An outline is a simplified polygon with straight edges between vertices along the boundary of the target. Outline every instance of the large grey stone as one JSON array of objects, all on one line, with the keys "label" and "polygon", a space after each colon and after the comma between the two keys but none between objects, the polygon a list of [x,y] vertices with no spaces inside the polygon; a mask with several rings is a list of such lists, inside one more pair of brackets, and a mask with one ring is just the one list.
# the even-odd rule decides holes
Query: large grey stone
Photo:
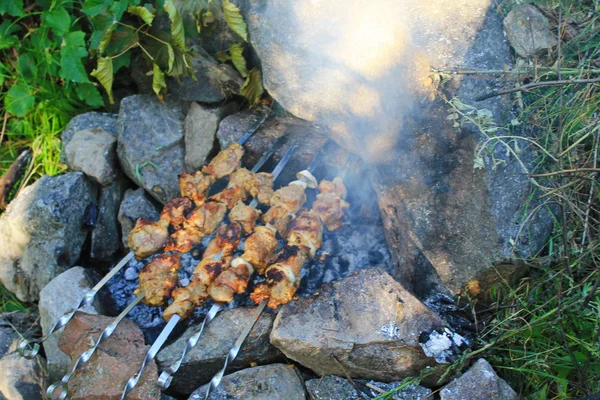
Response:
[{"label": "large grey stone", "polygon": [[44,367],[44,360],[40,355],[33,359],[29,360],[21,356],[17,351],[19,339],[15,339],[11,345],[7,354],[0,358],[0,390],[0,398],[10,400],[41,400],[46,399],[45,392],[47,385],[47,379]]},{"label": "large grey stone", "polygon": [[119,208],[118,216],[118,220],[121,225],[121,234],[123,247],[127,249],[127,237],[129,233],[134,226],[138,218],[142,218],[154,221],[159,220],[160,209],[141,187],[135,190],[128,189],[125,193]]},{"label": "large grey stone", "polygon": [[66,158],[65,149],[68,144],[75,133],[82,130],[93,129],[101,129],[116,136],[117,134],[117,115],[115,114],[92,112],[81,114],[73,117],[61,134],[62,147],[60,160],[62,163],[66,163]]},{"label": "large grey stone", "polygon": [[238,106],[234,103],[218,107],[209,107],[203,106],[197,103],[192,103],[185,119],[185,163],[186,169],[190,172],[200,169],[205,163],[215,144],[215,138],[221,119],[234,111]]},{"label": "large grey stone", "polygon": [[346,380],[337,376],[330,375],[320,378],[312,379],[305,382],[306,389],[310,396],[311,400],[336,400],[340,399],[349,400],[360,400],[361,398],[353,386]]},{"label": "large grey stone", "polygon": [[556,35],[551,30],[551,26],[547,18],[534,5],[528,4],[519,4],[512,9],[505,18],[503,22],[507,37],[517,54],[523,57],[532,57],[540,54],[548,50],[557,45],[558,41]]},{"label": "large grey stone", "polygon": [[171,95],[179,100],[206,103],[219,103],[224,101],[227,97],[238,94],[243,83],[242,79],[232,66],[225,64],[219,64],[201,47],[193,44],[192,49],[194,55],[192,61],[193,72],[196,79],[189,77],[180,77],[178,80],[174,78],[167,78],[167,82],[168,90]]},{"label": "large grey stone", "polygon": [[[209,400],[302,400],[306,399],[304,388],[299,371],[294,367],[290,365],[280,364],[271,364],[273,365],[260,366],[239,371],[224,377],[219,387],[210,394]],[[193,392],[189,399],[194,400],[204,399],[208,384]]]},{"label": "large grey stone", "polygon": [[311,298],[301,298],[282,307],[275,321],[270,341],[288,357],[311,369],[320,375],[339,375],[387,381],[418,375],[424,367],[435,365],[435,361],[423,353],[418,341],[421,334],[444,325],[440,319],[381,268],[376,268],[361,271],[340,281],[333,282],[323,287],[319,294]]},{"label": "large grey stone", "polygon": [[90,257],[97,259],[106,260],[118,252],[121,246],[120,230],[118,220],[118,214],[123,197],[128,186],[127,180],[119,170],[115,180],[108,186],[101,189],[100,196],[98,203],[98,219],[95,226],[92,230],[91,236]]},{"label": "large grey stone", "polygon": [[134,95],[122,100],[118,122],[118,155],[123,170],[128,177],[144,189],[160,202],[165,203],[179,193],[178,180],[177,176],[184,170],[184,135],[183,128],[184,114],[179,103],[166,99],[162,102],[152,95]]},{"label": "large grey stone", "polygon": [[[366,10],[362,1],[320,2],[305,0],[268,4],[263,0],[250,0],[247,16],[250,42],[261,60],[265,88],[286,109],[298,117],[315,123],[341,144],[362,156],[371,166],[371,180],[376,190],[388,241],[394,260],[396,278],[421,297],[434,292],[456,293],[468,284],[481,290],[497,277],[496,270],[506,277],[518,276],[521,260],[537,253],[544,245],[551,231],[552,217],[546,208],[532,216],[540,202],[532,191],[528,176],[535,166],[533,150],[525,141],[519,142],[521,165],[498,141],[489,142],[496,152],[484,162],[485,169],[473,169],[475,149],[488,138],[472,126],[454,129],[448,104],[435,95],[439,80],[431,74],[431,67],[442,68],[459,66],[477,69],[501,69],[512,63],[510,48],[504,39],[501,18],[487,0],[432,1],[402,0],[375,0]],[[446,99],[458,95],[464,103],[489,110],[497,123],[510,122],[510,102],[499,97],[476,103],[473,99],[495,89],[495,81],[459,76],[444,86]]]},{"label": "large grey stone", "polygon": [[[170,388],[179,393],[189,394],[200,385],[210,381],[216,372],[220,370],[227,354],[242,331],[253,319],[254,309],[248,308],[238,308],[221,312],[206,328],[198,344],[190,351],[174,378]],[[251,362],[262,364],[272,362],[282,355],[269,342],[269,336],[273,323],[274,315],[267,313],[263,313],[244,343],[237,357],[230,365],[229,372],[249,367]],[[197,332],[198,326],[192,326],[174,343],[160,351],[156,358],[161,369],[166,369],[174,362],[179,359],[188,338]]]},{"label": "large grey stone", "polygon": [[515,392],[503,379],[499,378],[489,363],[484,359],[479,359],[468,371],[445,386],[440,392],[441,400],[461,400],[465,399],[480,400],[515,400],[519,398]]},{"label": "large grey stone", "polygon": [[[40,320],[43,335],[48,334],[53,325],[66,313],[76,308],[83,297],[98,281],[99,277],[91,271],[80,267],[74,267],[57,276],[41,290],[39,304]],[[71,364],[69,357],[58,348],[58,342],[64,328],[51,335],[43,344],[47,359],[47,365],[49,380],[53,382],[60,380],[68,371]],[[87,305],[81,310],[91,314],[104,313],[103,305],[97,297],[92,304]]]},{"label": "large grey stone", "polygon": [[86,207],[96,199],[96,190],[92,182],[78,171],[55,177],[44,176],[32,185],[24,189],[16,199],[12,201],[7,210],[0,218],[0,281],[22,301],[36,301],[39,297],[39,292],[48,282],[65,270],[75,264],[79,257],[88,232],[82,224]]},{"label": "large grey stone", "polygon": [[[410,384],[399,390],[395,390],[391,396],[391,399],[396,400],[426,400],[432,397],[432,390],[428,388],[418,385]],[[379,396],[383,393],[388,392],[395,389],[403,384],[401,381],[397,382],[386,383],[370,381],[369,384],[370,393],[375,397]],[[374,388],[378,388],[380,390],[375,390]]]},{"label": "large grey stone", "polygon": [[117,170],[116,141],[116,135],[100,129],[93,128],[79,131],[74,134],[69,142],[65,145],[64,150],[66,157],[66,163],[68,167],[74,170],[81,171],[101,185],[108,185],[116,178]]}]

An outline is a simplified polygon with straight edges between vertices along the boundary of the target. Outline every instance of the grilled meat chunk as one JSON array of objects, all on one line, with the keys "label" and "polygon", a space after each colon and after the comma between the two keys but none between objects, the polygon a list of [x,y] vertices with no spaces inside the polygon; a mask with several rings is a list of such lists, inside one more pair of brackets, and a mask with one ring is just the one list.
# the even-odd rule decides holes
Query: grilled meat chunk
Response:
[{"label": "grilled meat chunk", "polygon": [[215,178],[211,175],[205,175],[200,171],[196,171],[195,173],[191,174],[184,172],[179,175],[179,183],[181,196],[190,198],[194,202],[196,206],[200,206],[205,202],[207,193],[211,185],[215,182]]},{"label": "grilled meat chunk", "polygon": [[254,174],[250,180],[246,181],[245,186],[248,193],[256,199],[260,203],[266,205],[270,205],[271,199],[274,193],[273,188],[274,174],[262,172]]},{"label": "grilled meat chunk", "polygon": [[318,189],[321,194],[329,194],[338,198],[345,199],[347,195],[347,190],[344,184],[342,179],[339,177],[334,177],[333,181],[323,180],[319,183]]},{"label": "grilled meat chunk", "polygon": [[316,201],[313,203],[312,210],[317,214],[318,214],[327,230],[332,231],[339,229],[343,226],[344,210],[350,207],[349,203],[339,197],[329,194],[318,193]]},{"label": "grilled meat chunk", "polygon": [[251,233],[256,225],[256,222],[261,212],[252,207],[249,206],[240,201],[232,208],[229,214],[229,220],[240,224],[245,235]]},{"label": "grilled meat chunk", "polygon": [[231,302],[235,294],[245,292],[247,285],[254,270],[251,264],[240,257],[238,257],[231,262],[231,267],[220,274],[209,287],[208,292],[210,296],[214,301],[221,302]]},{"label": "grilled meat chunk", "polygon": [[294,181],[289,185],[281,188],[275,191],[271,199],[271,206],[275,206],[279,205],[285,208],[289,213],[294,214],[300,210],[306,201],[305,186],[298,184],[294,184],[299,181]]},{"label": "grilled meat chunk", "polygon": [[134,252],[137,259],[142,259],[159,251],[164,246],[168,239],[168,222],[162,219],[156,222],[140,218],[136,222],[136,224],[129,234],[127,243],[129,248]]},{"label": "grilled meat chunk", "polygon": [[305,251],[312,258],[314,257],[316,252],[322,245],[322,239],[323,225],[318,214],[314,212],[303,209],[289,225],[287,241],[288,246],[296,246]]},{"label": "grilled meat chunk", "polygon": [[178,281],[178,270],[180,267],[180,253],[162,254],[156,258],[142,269],[139,274],[139,283],[138,287],[133,293],[137,295],[143,292],[145,296],[142,303],[152,306],[161,306],[165,305],[169,298]]},{"label": "grilled meat chunk", "polygon": [[248,197],[244,195],[245,191],[241,186],[236,185],[232,185],[227,187],[222,191],[208,198],[210,202],[211,201],[222,203],[228,208],[226,209],[232,209],[237,202],[243,201]]},{"label": "grilled meat chunk", "polygon": [[264,224],[269,224],[275,228],[281,237],[286,237],[290,221],[293,219],[293,215],[284,206],[280,205],[275,205],[270,208],[266,213],[262,215],[262,220]]},{"label": "grilled meat chunk", "polygon": [[175,314],[179,315],[182,319],[188,318],[196,307],[202,306],[208,297],[207,288],[206,286],[199,277],[194,275],[191,279],[187,287],[180,287],[173,290],[172,295],[174,301],[163,311],[163,318],[168,322]]},{"label": "grilled meat chunk", "polygon": [[163,220],[168,221],[175,230],[179,230],[181,226],[185,219],[186,214],[192,209],[193,205],[191,200],[185,196],[181,198],[175,198],[168,202],[164,207],[161,213],[160,218]]},{"label": "grilled meat chunk", "polygon": [[264,273],[265,268],[271,260],[270,259],[277,248],[278,244],[275,234],[275,230],[273,227],[263,226],[255,227],[254,233],[246,239],[245,243],[244,252],[241,257],[252,265],[255,270],[260,274]]},{"label": "grilled meat chunk", "polygon": [[166,246],[164,251],[172,251],[187,252],[195,245],[201,242],[202,238],[212,233],[224,219],[227,209],[225,205],[217,202],[208,202],[203,204],[199,207],[193,210],[183,224],[184,229],[174,232]]},{"label": "grilled meat chunk", "polygon": [[203,167],[202,172],[203,172],[212,176],[216,179],[220,179],[231,174],[234,171],[240,167],[242,158],[244,154],[244,149],[239,143],[233,143],[228,147],[220,151],[211,161],[207,166]]},{"label": "grilled meat chunk", "polygon": [[223,271],[229,267],[233,253],[239,244],[241,239],[241,228],[239,224],[234,223],[220,227],[215,236],[208,245],[204,253],[201,261],[196,267],[193,273],[200,276],[207,286]]}]

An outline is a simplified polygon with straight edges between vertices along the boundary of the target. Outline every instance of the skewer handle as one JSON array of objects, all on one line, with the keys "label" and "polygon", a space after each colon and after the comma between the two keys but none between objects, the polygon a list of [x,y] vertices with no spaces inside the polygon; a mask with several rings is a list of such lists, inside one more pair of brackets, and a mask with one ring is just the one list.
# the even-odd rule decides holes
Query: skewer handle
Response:
[{"label": "skewer handle", "polygon": [[40,345],[48,339],[53,333],[62,328],[71,320],[77,311],[92,303],[99,290],[134,257],[134,253],[130,252],[97,284],[88,292],[87,292],[74,310],[63,315],[52,327],[47,335],[40,339],[28,340],[21,341],[18,348],[20,355],[27,359],[32,359],[36,357],[39,352]]},{"label": "skewer handle", "polygon": [[196,333],[187,340],[185,348],[178,361],[172,364],[169,368],[162,372],[158,379],[157,384],[162,390],[166,390],[172,382],[174,374],[178,371],[188,352],[198,343],[199,339],[202,334],[206,324],[207,324],[213,320],[222,307],[222,304],[214,304],[205,317],[198,332]]},{"label": "skewer handle", "polygon": [[207,391],[205,395],[205,400],[208,400],[211,392],[219,386],[229,364],[231,362],[237,357],[243,343],[258,320],[265,308],[268,300],[263,300],[256,309],[253,319],[250,324],[247,325],[238,338],[226,357],[223,368],[213,377],[207,388]]},{"label": "skewer handle", "polygon": [[120,398],[122,400],[132,391],[139,381],[147,364],[152,361],[180,320],[180,316],[176,314],[172,317],[159,336],[147,352],[145,357],[138,372],[129,379],[126,384]]}]

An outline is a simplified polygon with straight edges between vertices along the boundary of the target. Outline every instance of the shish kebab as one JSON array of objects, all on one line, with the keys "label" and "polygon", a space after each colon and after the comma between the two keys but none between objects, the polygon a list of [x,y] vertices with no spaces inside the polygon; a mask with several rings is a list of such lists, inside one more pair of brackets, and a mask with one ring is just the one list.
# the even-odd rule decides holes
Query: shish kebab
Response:
[{"label": "shish kebab", "polygon": [[[259,214],[255,209],[259,202],[258,193],[249,207],[240,202],[233,206],[230,216],[230,224],[221,226],[215,236],[208,245],[187,287],[174,289],[173,293],[174,297],[185,303],[186,312],[173,313],[164,318],[168,323],[148,351],[137,373],[130,378],[125,385],[121,398],[124,399],[136,386],[148,362],[152,361],[179,321],[189,317],[194,308],[202,305],[208,296],[203,296],[214,277],[230,266],[231,256],[237,247],[241,239],[241,231],[247,232],[251,231],[255,224]],[[281,159],[271,174],[272,178],[271,182],[279,175],[294,153],[296,146],[292,145]],[[147,286],[153,286],[153,276],[148,281],[144,282],[140,279],[139,291],[143,292]],[[206,317],[198,334],[198,338],[207,322]],[[270,200],[266,195],[261,201],[268,204]],[[176,273],[171,276],[171,280],[177,281]],[[238,215],[231,216],[238,207]]]},{"label": "shish kebab", "polygon": [[[131,304],[106,327],[97,340],[93,347],[82,354],[75,363],[70,373],[66,375],[59,381],[50,386],[47,391],[48,397],[55,398],[57,387],[61,389],[58,395],[59,400],[65,399],[68,394],[68,383],[71,377],[78,367],[86,363],[93,355],[102,341],[110,337],[124,317],[141,301],[154,306],[162,306],[170,296],[170,292],[177,283],[177,271],[179,267],[180,254],[176,251],[172,254],[163,254],[157,257],[143,268],[140,278],[146,277],[147,281],[146,288],[151,290],[146,292],[138,291],[137,296]],[[227,204],[222,204],[217,207],[217,212],[212,214],[202,207],[205,204],[219,204],[217,200],[220,192],[195,210],[202,210],[204,220],[210,227],[204,226],[201,230],[198,226],[198,218],[192,216],[193,212],[179,223],[184,227],[178,231],[187,230],[194,240],[186,240],[185,249],[178,249],[182,251],[189,251],[194,243],[198,243],[205,236],[211,233],[224,218]],[[239,202],[246,199],[248,194],[254,195],[255,200],[262,196],[264,202],[264,193],[272,192],[273,175],[269,173],[256,173],[264,165],[286,139],[282,137],[276,143],[257,163],[252,170],[238,169],[230,175],[233,176],[241,171],[246,179],[244,183],[249,184],[253,182],[252,178],[258,176],[262,177],[259,187],[251,185],[247,194],[244,190]],[[228,170],[233,170],[232,163],[238,166],[241,159],[241,157],[221,157],[221,164],[218,160],[211,165],[221,166],[221,172],[228,163]],[[224,191],[240,184],[239,180],[232,178]],[[189,227],[191,221],[193,227]]]},{"label": "shish kebab", "polygon": [[289,227],[288,243],[279,253],[277,260],[266,269],[267,281],[256,286],[251,298],[259,304],[250,323],[244,329],[226,356],[223,367],[213,378],[207,388],[205,395],[205,400],[209,399],[211,391],[218,387],[230,362],[236,358],[245,340],[267,305],[271,308],[276,308],[291,301],[299,285],[301,277],[301,270],[308,258],[313,258],[316,252],[322,243],[322,230],[323,226],[330,231],[339,229],[343,224],[344,210],[350,206],[345,200],[347,192],[343,181],[343,177],[351,165],[349,160],[343,173],[331,181],[323,180],[319,185],[319,193],[310,211],[303,209]]},{"label": "shish kebab", "polygon": [[[40,349],[40,345],[44,342],[54,333],[65,326],[73,317],[75,313],[93,302],[97,294],[115,274],[116,275],[137,253],[132,249],[118,264],[84,296],[76,307],[71,311],[65,314],[53,325],[48,333],[43,337],[39,339],[27,340],[25,339],[20,342],[18,349],[19,353],[24,357],[28,359],[32,359],[36,357]],[[225,161],[230,159],[230,154],[239,154],[240,161],[244,151],[241,146],[250,138],[268,117],[269,112],[266,112],[264,116],[256,123],[238,140],[215,156],[209,165],[205,167],[209,175],[220,175],[225,176],[223,169],[219,164]],[[195,174],[183,174],[180,178],[180,186],[183,196],[189,195],[194,201],[198,201],[203,188],[194,188],[194,185],[199,185],[204,184],[212,178],[202,180],[201,176],[198,172]],[[163,235],[150,233],[151,237],[153,241],[158,241]],[[167,213],[163,210],[160,217],[166,217]],[[143,258],[140,251],[137,258]],[[228,157],[224,157],[223,153],[228,153]],[[154,251],[160,251],[160,246]],[[164,222],[159,225],[164,225]]]},{"label": "shish kebab", "polygon": [[[215,279],[207,290],[203,289],[204,298],[210,296],[216,303],[210,310],[197,333],[189,338],[179,359],[161,373],[157,384],[164,390],[168,388],[172,381],[172,377],[180,367],[187,354],[197,343],[205,325],[213,319],[224,303],[231,302],[235,294],[239,294],[245,292],[251,277],[254,271],[262,275],[273,256],[278,246],[275,226],[279,227],[282,238],[294,237],[301,233],[288,235],[288,224],[294,232],[301,224],[294,222],[297,220],[290,221],[306,202],[305,187],[316,188],[317,182],[311,172],[315,169],[322,155],[318,154],[307,170],[301,171],[298,175],[299,180],[277,190],[271,200],[271,209],[262,217],[267,226],[258,226],[252,235],[246,239],[244,253],[233,261],[228,269],[224,271]],[[191,296],[184,292],[181,296],[174,296],[175,301],[165,310],[163,317],[167,320],[174,314],[178,314],[183,317],[190,312],[189,300]],[[349,206],[343,199],[337,211],[339,228],[344,208]],[[280,210],[276,213],[280,218],[269,217],[269,211],[275,208]],[[305,219],[302,213],[295,218],[300,220]]]}]

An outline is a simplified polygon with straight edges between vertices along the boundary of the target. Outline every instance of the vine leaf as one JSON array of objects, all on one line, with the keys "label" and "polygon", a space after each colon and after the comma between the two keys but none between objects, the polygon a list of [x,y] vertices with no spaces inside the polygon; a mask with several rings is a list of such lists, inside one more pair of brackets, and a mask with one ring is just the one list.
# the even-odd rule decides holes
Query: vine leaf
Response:
[{"label": "vine leaf", "polygon": [[171,21],[171,33],[174,43],[177,47],[183,51],[186,49],[185,44],[184,25],[181,16],[172,0],[165,0],[164,6],[164,10],[168,13],[169,18]]},{"label": "vine leaf", "polygon": [[86,0],[82,8],[83,12],[88,16],[93,17],[107,10],[113,0]]},{"label": "vine leaf", "polygon": [[164,97],[160,95],[161,90],[166,88],[165,76],[163,72],[158,65],[159,64],[153,63],[153,79],[152,86],[153,90],[161,101]]},{"label": "vine leaf", "polygon": [[91,83],[85,83],[76,86],[75,90],[79,98],[84,101],[90,106],[95,107],[100,107],[104,105],[104,102],[100,93],[96,87]]},{"label": "vine leaf", "polygon": [[85,33],[81,31],[75,31],[67,34],[64,38],[60,52],[61,57],[59,74],[61,78],[75,82],[82,83],[87,83],[89,80],[81,60],[84,57],[88,55],[86,48],[85,37]]},{"label": "vine leaf", "polygon": [[111,40],[113,32],[115,28],[116,24],[111,24],[106,30],[104,35],[100,41],[98,47],[98,51],[101,56],[105,51],[109,44]]},{"label": "vine leaf", "polygon": [[44,14],[43,19],[43,24],[53,29],[54,32],[59,35],[63,35],[68,32],[71,24],[71,18],[68,12],[63,8],[59,8],[51,12]]},{"label": "vine leaf", "polygon": [[230,46],[229,51],[230,55],[230,59],[241,76],[245,78],[248,76],[248,73],[246,61],[243,55],[244,47],[243,43],[235,43]]},{"label": "vine leaf", "polygon": [[18,84],[11,87],[6,94],[4,101],[5,108],[7,112],[16,116],[17,117],[22,117],[28,113],[35,104],[35,98],[29,87],[23,84]]},{"label": "vine leaf", "polygon": [[251,105],[254,105],[260,98],[264,91],[262,84],[260,71],[254,67],[249,73],[244,84],[240,90],[240,94],[248,100]]},{"label": "vine leaf", "polygon": [[225,19],[229,27],[245,41],[247,41],[247,26],[241,15],[239,8],[228,0],[223,0],[222,4],[225,17]]},{"label": "vine leaf", "polygon": [[0,3],[0,15],[7,13],[11,16],[20,17],[25,15],[23,8],[23,0],[2,0]]},{"label": "vine leaf", "polygon": [[139,17],[147,24],[151,26],[154,18],[155,17],[153,13],[149,10],[146,8],[142,6],[130,6],[127,10],[129,13],[135,15]]},{"label": "vine leaf", "polygon": [[114,103],[112,91],[113,79],[113,66],[111,57],[104,57],[98,59],[97,68],[93,70],[90,75],[96,78],[104,88],[108,95],[110,104]]}]

